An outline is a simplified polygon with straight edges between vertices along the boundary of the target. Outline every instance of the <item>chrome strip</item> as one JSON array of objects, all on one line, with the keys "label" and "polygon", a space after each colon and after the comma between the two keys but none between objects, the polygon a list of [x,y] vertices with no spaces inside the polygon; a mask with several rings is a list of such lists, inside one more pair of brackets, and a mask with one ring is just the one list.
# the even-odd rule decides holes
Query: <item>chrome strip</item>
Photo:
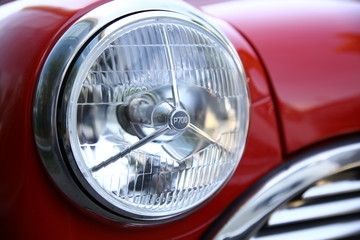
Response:
[{"label": "chrome strip", "polygon": [[273,177],[265,184],[259,187],[255,192],[231,217],[227,222],[215,236],[214,239],[237,238],[243,239],[249,230],[252,229],[265,219],[269,214],[288,200],[300,193],[308,187],[323,178],[342,170],[360,165],[360,143],[355,143],[333,148],[330,150],[325,150],[319,153],[299,159],[298,161],[286,169],[282,171]]}]

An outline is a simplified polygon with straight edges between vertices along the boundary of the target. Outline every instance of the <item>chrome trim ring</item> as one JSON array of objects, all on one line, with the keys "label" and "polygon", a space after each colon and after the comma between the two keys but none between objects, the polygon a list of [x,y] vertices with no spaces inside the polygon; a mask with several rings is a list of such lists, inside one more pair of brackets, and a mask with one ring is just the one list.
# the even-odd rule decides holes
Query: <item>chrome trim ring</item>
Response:
[{"label": "chrome trim ring", "polygon": [[216,234],[213,239],[246,239],[250,237],[253,231],[262,226],[263,222],[268,218],[269,214],[286,202],[294,197],[316,182],[330,175],[352,168],[360,166],[360,142],[338,146],[297,159],[290,165],[273,176],[254,191],[252,195],[236,210]]},{"label": "chrome trim ring", "polygon": [[[161,12],[164,15],[175,16],[198,25],[200,27],[205,29],[216,37],[236,59],[238,56],[235,50],[223,34],[215,28],[202,17],[200,12],[185,4],[179,2],[165,1],[158,1],[144,2],[139,0],[135,0],[130,2],[125,2],[113,1],[96,8],[82,17],[66,31],[56,44],[49,55],[41,72],[36,90],[34,101],[33,115],[35,139],[43,163],[54,181],[67,196],[85,209],[103,216],[114,221],[119,221],[124,223],[139,224],[144,224],[142,216],[130,216],[110,206],[105,204],[95,197],[93,193],[84,188],[84,183],[78,172],[72,170],[78,168],[73,161],[63,161],[70,156],[69,150],[64,147],[62,143],[65,132],[59,117],[63,114],[60,108],[61,102],[59,99],[62,96],[66,98],[70,97],[62,94],[64,90],[62,87],[73,65],[77,58],[79,53],[87,43],[91,41],[94,36],[115,21],[122,20],[131,15],[132,18],[136,18],[136,13],[145,12],[149,15]],[[153,220],[157,222],[167,221],[169,219],[175,220],[174,215],[169,216],[150,218],[146,220]],[[244,70],[241,64],[237,64],[243,79],[246,79]],[[247,105],[249,106],[250,99],[248,98]],[[65,103],[68,99],[63,99]],[[246,124],[248,127],[248,119]]]}]

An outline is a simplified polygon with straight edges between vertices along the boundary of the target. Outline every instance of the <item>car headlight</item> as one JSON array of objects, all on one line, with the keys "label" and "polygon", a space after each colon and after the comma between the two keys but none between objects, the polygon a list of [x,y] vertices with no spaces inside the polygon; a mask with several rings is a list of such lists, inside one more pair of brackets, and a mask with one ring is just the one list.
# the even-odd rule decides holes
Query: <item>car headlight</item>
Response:
[{"label": "car headlight", "polygon": [[[59,54],[63,44],[69,42],[75,31],[86,31],[91,12],[68,30],[55,47],[44,68],[35,102],[35,130],[42,127],[38,121],[44,117],[43,102],[55,103],[47,107],[53,112],[46,125],[55,129],[50,146],[57,157],[50,161],[60,161],[61,171],[70,175],[78,189],[68,190],[67,177],[50,172],[63,190],[74,200],[82,205],[84,201],[75,191],[79,191],[92,203],[88,209],[99,213],[98,208],[119,216],[132,219],[161,219],[180,214],[199,205],[221,188],[234,171],[241,157],[247,132],[249,113],[249,102],[246,82],[240,61],[226,39],[212,26],[191,11],[167,10],[150,10],[119,17],[103,26],[98,26],[99,30],[92,35],[89,30],[74,42],[78,49],[65,61],[64,72],[45,69],[57,62],[54,53]],[[58,83],[56,94],[43,94],[49,90],[50,71],[56,71],[62,83]],[[37,130],[37,142],[45,164],[49,170],[48,151],[44,151],[43,139]]]}]

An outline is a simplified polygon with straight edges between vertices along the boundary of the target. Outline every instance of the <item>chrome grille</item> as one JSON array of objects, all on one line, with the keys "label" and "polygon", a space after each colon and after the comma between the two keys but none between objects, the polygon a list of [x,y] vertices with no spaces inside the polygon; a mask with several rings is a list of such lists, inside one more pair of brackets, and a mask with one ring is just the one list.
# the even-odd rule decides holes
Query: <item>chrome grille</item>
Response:
[{"label": "chrome grille", "polygon": [[360,168],[354,168],[330,176],[320,180],[300,194],[273,212],[268,219],[266,223],[251,239],[262,240],[268,240],[297,239],[300,237],[303,239],[339,239],[358,236],[360,238]]},{"label": "chrome grille", "polygon": [[308,153],[284,164],[266,177],[253,189],[248,194],[245,200],[238,202],[238,206],[233,206],[235,210],[226,212],[222,217],[225,221],[220,229],[215,224],[215,232],[210,230],[207,234],[215,239],[245,239],[260,240],[303,239],[309,240],[314,239],[360,239],[360,143],[358,138],[340,143],[336,143]]}]

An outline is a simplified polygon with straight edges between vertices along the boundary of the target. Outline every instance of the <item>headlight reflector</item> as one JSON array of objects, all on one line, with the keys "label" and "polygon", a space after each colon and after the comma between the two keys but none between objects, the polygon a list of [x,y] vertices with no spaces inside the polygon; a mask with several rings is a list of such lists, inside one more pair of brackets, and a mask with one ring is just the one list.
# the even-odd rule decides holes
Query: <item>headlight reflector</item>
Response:
[{"label": "headlight reflector", "polygon": [[86,195],[95,200],[100,207],[120,216],[133,219],[162,219],[177,215],[199,205],[221,188],[234,171],[241,157],[247,132],[249,113],[249,100],[245,77],[238,57],[225,38],[209,25],[201,25],[202,19],[193,20],[182,14],[164,11],[150,11],[127,16],[111,23],[93,36],[83,47],[76,57],[64,78],[62,90],[58,97],[58,111],[57,118],[59,141],[64,155],[67,168]]}]

